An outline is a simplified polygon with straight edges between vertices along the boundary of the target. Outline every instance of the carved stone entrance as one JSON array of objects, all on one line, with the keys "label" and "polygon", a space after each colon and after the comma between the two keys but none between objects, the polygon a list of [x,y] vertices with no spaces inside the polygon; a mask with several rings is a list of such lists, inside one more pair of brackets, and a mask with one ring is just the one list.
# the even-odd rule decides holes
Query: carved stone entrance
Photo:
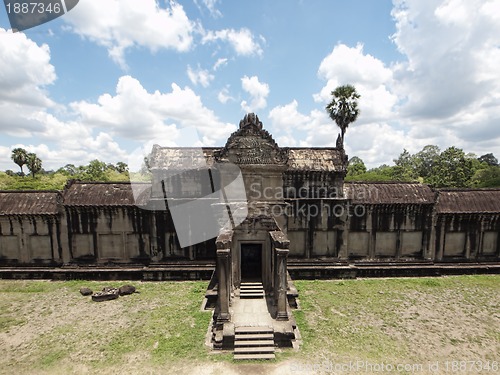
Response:
[{"label": "carved stone entrance", "polygon": [[262,244],[256,243],[241,243],[241,273],[242,281],[262,281]]}]

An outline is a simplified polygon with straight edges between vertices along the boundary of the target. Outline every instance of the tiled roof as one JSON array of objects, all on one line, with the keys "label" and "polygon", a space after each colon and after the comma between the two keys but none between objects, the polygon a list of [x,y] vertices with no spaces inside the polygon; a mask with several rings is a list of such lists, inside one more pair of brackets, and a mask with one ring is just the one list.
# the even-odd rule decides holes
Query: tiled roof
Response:
[{"label": "tiled roof", "polygon": [[[138,195],[137,203],[134,198],[134,194],[132,189],[132,185],[128,182],[74,182],[67,187],[63,193],[64,197],[64,205],[69,206],[126,206],[141,205],[146,203],[149,196],[149,184],[140,184],[142,193]],[[139,187],[139,185],[134,186]]]},{"label": "tiled roof", "polygon": [[306,171],[310,170],[319,171],[343,171],[345,165],[342,160],[343,154],[339,149],[333,148],[290,148],[288,151],[288,163],[289,170],[299,170]]},{"label": "tiled roof", "polygon": [[[215,160],[214,153],[223,149],[213,148],[185,148],[163,147],[155,147],[150,157],[150,164],[153,169],[184,170],[195,169],[198,167],[213,166]],[[289,170],[300,170],[305,171],[309,170],[322,171],[342,171],[344,167],[342,160],[343,155],[340,150],[333,148],[289,148],[287,151]]]},{"label": "tiled roof", "polygon": [[500,189],[465,189],[463,190],[439,190],[436,208],[437,213],[500,213]]},{"label": "tiled roof", "polygon": [[435,200],[435,194],[428,185],[417,183],[364,183],[352,182],[350,183],[345,183],[344,193],[347,198],[352,199],[352,203],[369,204],[432,204]]},{"label": "tiled roof", "polygon": [[218,150],[218,148],[205,148],[201,149],[196,147],[190,148],[160,147],[156,145],[152,151],[149,161],[150,165],[154,169],[183,170],[187,170],[199,168],[203,168],[206,166],[212,166],[214,162],[214,151]]},{"label": "tiled roof", "polygon": [[0,215],[52,215],[58,213],[58,204],[61,200],[60,193],[56,191],[0,191]]}]

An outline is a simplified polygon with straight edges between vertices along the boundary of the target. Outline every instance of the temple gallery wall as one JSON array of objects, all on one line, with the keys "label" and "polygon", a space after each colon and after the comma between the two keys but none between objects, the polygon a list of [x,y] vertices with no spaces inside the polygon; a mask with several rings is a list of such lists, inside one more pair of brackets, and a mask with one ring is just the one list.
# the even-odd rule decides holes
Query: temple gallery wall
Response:
[{"label": "temple gallery wall", "polygon": [[347,156],[342,148],[280,148],[255,115],[247,115],[240,123],[239,129],[231,135],[224,147],[202,149],[207,171],[216,163],[233,163],[241,169],[246,191],[248,210],[247,218],[238,227],[221,231],[219,236],[191,246],[181,247],[168,206],[161,210],[155,210],[156,205],[168,196],[188,199],[203,192],[203,183],[197,180],[196,173],[165,181],[170,172],[182,168],[183,161],[192,158],[192,149],[154,147],[151,156],[153,182],[144,186],[144,195],[135,200],[130,183],[94,183],[73,181],[62,191],[0,191],[0,265],[4,266],[128,264],[153,265],[175,260],[215,260],[226,249],[230,254],[232,281],[237,283],[248,271],[241,263],[247,263],[268,287],[275,285],[273,279],[280,255],[286,253],[286,259],[318,259],[349,262],[362,261],[371,262],[416,260],[462,262],[467,261],[496,262],[500,261],[500,189],[433,190],[427,185],[415,183],[344,183]]}]

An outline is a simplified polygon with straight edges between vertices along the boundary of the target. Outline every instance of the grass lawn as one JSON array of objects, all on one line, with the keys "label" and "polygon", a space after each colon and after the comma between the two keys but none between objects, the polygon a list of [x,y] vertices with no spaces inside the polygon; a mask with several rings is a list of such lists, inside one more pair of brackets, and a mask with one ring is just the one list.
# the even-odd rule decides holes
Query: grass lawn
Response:
[{"label": "grass lawn", "polygon": [[295,281],[299,294],[300,310],[294,311],[303,340],[299,352],[288,350],[278,354],[275,362],[251,364],[234,363],[230,354],[211,354],[205,345],[205,337],[211,316],[210,312],[199,311],[207,282],[133,282],[140,293],[97,304],[79,294],[80,287],[85,286],[97,291],[106,286],[120,286],[130,282],[102,282],[72,281],[68,282],[0,280],[0,374],[120,374],[124,373],[229,374],[313,374],[311,367],[318,363],[342,364],[351,361],[367,361],[373,364],[383,363],[404,364],[438,362],[442,371],[446,361],[462,360],[500,361],[500,276],[461,276],[437,278],[380,279],[319,281]]}]

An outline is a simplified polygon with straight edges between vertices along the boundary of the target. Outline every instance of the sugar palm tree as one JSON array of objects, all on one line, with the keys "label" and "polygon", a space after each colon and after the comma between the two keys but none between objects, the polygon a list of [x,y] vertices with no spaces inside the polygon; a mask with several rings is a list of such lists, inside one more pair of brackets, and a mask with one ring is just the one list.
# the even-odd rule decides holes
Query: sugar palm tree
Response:
[{"label": "sugar palm tree", "polygon": [[42,161],[34,153],[30,153],[28,154],[27,155],[27,160],[26,164],[33,178],[35,177],[35,174],[39,172],[42,168]]},{"label": "sugar palm tree", "polygon": [[16,148],[12,150],[11,158],[14,162],[16,164],[20,167],[21,171],[21,174],[24,174],[23,169],[23,164],[24,166],[27,162],[27,156],[28,154],[26,150],[22,148]]},{"label": "sugar palm tree", "polygon": [[360,112],[359,110],[357,100],[361,97],[356,91],[355,87],[351,85],[338,86],[334,91],[331,92],[332,100],[326,107],[326,109],[330,117],[339,127],[341,131],[340,142],[341,146],[343,147],[345,133],[350,123],[355,122]]}]

